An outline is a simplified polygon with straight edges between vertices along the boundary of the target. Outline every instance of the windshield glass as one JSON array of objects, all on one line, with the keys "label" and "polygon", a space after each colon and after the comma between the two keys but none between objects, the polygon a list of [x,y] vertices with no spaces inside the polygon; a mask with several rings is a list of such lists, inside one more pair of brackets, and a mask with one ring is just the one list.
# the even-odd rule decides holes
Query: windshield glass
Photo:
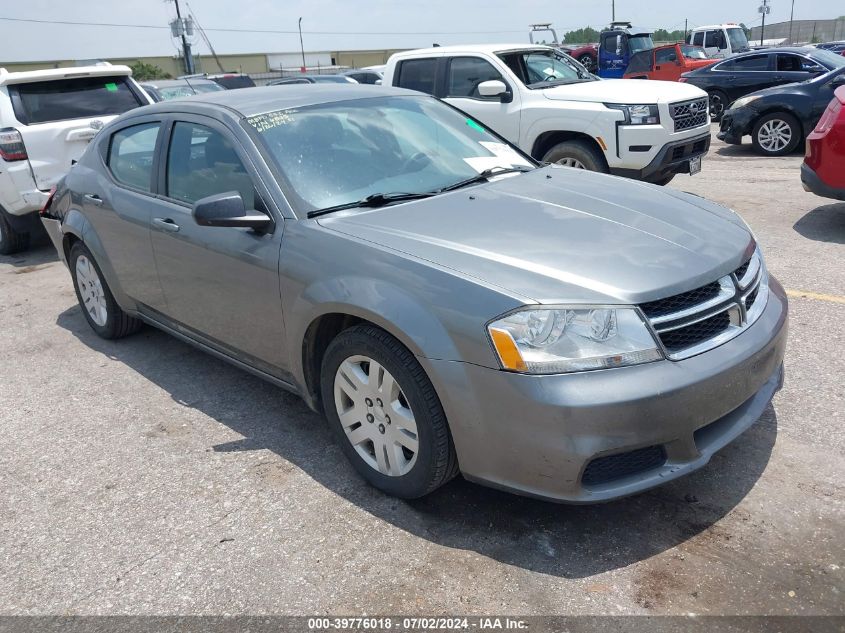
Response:
[{"label": "windshield glass", "polygon": [[573,83],[593,79],[583,67],[579,68],[568,55],[549,49],[502,53],[498,55],[529,88],[544,87],[566,83]]},{"label": "windshield glass", "polygon": [[213,92],[225,91],[224,87],[214,82],[203,83],[199,83],[191,82],[191,88],[198,94]]},{"label": "windshield glass", "polygon": [[682,53],[685,58],[692,59],[708,59],[705,51],[703,48],[694,46],[686,45],[681,46]]},{"label": "windshield glass", "polygon": [[637,36],[633,36],[629,38],[628,43],[630,53],[633,54],[641,51],[653,49],[654,45],[653,41],[650,35],[639,35]]},{"label": "windshield glass", "polygon": [[845,57],[836,54],[828,50],[815,50],[810,57],[823,64],[830,69],[835,69],[845,67]]},{"label": "windshield glass", "polygon": [[256,131],[264,148],[279,169],[301,205],[308,211],[355,202],[373,194],[432,192],[493,168],[534,167],[527,159],[472,119],[433,98],[425,96],[369,98],[275,111],[247,118],[246,123]]},{"label": "windshield glass", "polygon": [[726,30],[730,42],[731,48],[734,52],[741,52],[749,49],[749,44],[744,31],[740,28],[728,28]]}]

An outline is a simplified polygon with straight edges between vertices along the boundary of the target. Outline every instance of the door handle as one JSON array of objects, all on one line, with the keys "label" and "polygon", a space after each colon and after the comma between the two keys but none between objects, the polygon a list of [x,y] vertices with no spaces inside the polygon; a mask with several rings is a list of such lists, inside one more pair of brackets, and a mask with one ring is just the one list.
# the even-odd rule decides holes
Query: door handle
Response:
[{"label": "door handle", "polygon": [[153,224],[159,228],[166,231],[171,232],[178,232],[180,228],[172,219],[158,218],[153,218]]},{"label": "door handle", "polygon": [[84,194],[84,198],[96,206],[102,206],[103,202],[99,195],[91,193],[87,193],[89,194]]}]

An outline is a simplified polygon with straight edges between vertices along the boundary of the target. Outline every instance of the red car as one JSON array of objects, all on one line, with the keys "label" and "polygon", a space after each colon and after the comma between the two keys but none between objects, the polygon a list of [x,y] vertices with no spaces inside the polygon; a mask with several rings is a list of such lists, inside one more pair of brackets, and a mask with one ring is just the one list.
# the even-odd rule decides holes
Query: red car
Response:
[{"label": "red car", "polygon": [[804,189],[820,196],[845,201],[845,86],[841,86],[835,91],[834,96],[812,133],[807,137],[805,158],[801,171],[801,177]]},{"label": "red car", "polygon": [[645,79],[671,81],[679,81],[683,73],[692,71],[702,67],[711,65],[721,60],[708,58],[704,48],[685,44],[670,44],[639,52],[632,55],[630,61],[623,78],[628,79]]},{"label": "red car", "polygon": [[562,50],[585,66],[591,73],[595,73],[597,69],[598,51],[598,46],[595,44],[587,44],[585,45],[565,45],[561,47]]}]

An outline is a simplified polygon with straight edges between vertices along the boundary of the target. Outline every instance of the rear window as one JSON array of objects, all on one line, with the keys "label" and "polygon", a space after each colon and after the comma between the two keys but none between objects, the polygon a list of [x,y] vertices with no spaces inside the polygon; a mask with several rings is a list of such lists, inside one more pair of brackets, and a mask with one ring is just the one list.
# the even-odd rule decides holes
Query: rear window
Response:
[{"label": "rear window", "polygon": [[256,85],[250,77],[246,75],[229,75],[225,76],[214,77],[211,79],[226,89],[234,89],[251,87],[255,87]]},{"label": "rear window", "polygon": [[403,88],[414,90],[430,94],[435,94],[435,82],[437,59],[433,58],[427,58],[423,59],[413,59],[400,62],[398,70],[396,85]]},{"label": "rear window", "polygon": [[117,77],[84,77],[16,84],[9,86],[16,118],[22,123],[27,125],[83,118],[90,118],[120,114],[137,107],[144,105],[139,96],[131,89],[125,76]]}]

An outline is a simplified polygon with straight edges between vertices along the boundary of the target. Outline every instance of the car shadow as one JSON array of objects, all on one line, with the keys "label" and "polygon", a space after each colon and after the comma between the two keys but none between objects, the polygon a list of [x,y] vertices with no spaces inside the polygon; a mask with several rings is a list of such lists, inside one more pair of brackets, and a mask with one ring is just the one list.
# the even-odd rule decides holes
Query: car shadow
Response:
[{"label": "car shadow", "polygon": [[705,533],[744,498],[766,468],[777,434],[777,417],[771,405],[752,428],[714,457],[703,470],[654,490],[634,497],[595,506],[566,506],[517,496],[476,485],[458,478],[425,498],[409,502],[391,498],[368,486],[346,461],[324,419],[308,409],[301,399],[150,327],[127,339],[113,342],[100,339],[89,328],[77,305],[58,316],[57,324],[74,334],[84,345],[125,364],[167,392],[178,404],[196,409],[239,434],[243,438],[208,448],[217,452],[268,450],[298,467],[319,483],[372,515],[415,536],[446,547],[472,551],[507,564],[560,577],[584,578],[642,561]]},{"label": "car shadow", "polygon": [[804,237],[813,240],[845,245],[845,202],[841,202],[818,207],[810,211],[802,217],[793,225],[793,229]]},{"label": "car shadow", "polygon": [[59,258],[55,248],[48,240],[49,243],[37,242],[27,250],[22,252],[9,255],[0,255],[0,264],[8,264],[20,270],[14,272],[28,272],[36,269],[36,267],[42,267],[47,264],[59,261]]}]

